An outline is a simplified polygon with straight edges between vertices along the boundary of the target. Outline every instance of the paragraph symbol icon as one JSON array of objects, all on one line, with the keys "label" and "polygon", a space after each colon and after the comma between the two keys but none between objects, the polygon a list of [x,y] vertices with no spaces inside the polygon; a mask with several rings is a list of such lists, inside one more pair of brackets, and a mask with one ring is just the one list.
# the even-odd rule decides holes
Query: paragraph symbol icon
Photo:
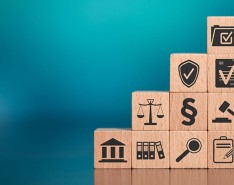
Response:
[{"label": "paragraph symbol icon", "polygon": [[192,106],[188,103],[193,103],[196,101],[192,98],[186,98],[183,102],[183,106],[181,110],[181,114],[188,119],[185,119],[189,121],[187,121],[183,120],[182,123],[182,124],[186,126],[190,126],[194,124],[195,122],[195,118],[197,114],[197,110]]}]

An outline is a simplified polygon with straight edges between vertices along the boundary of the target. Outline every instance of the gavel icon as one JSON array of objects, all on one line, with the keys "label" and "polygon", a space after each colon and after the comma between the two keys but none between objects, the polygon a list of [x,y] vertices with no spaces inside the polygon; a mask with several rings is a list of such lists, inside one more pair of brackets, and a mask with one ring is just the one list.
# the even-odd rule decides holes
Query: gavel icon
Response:
[{"label": "gavel icon", "polygon": [[220,111],[224,113],[225,112],[227,111],[229,113],[233,116],[234,116],[234,112],[230,109],[229,108],[230,104],[226,101],[225,100],[219,108]]}]

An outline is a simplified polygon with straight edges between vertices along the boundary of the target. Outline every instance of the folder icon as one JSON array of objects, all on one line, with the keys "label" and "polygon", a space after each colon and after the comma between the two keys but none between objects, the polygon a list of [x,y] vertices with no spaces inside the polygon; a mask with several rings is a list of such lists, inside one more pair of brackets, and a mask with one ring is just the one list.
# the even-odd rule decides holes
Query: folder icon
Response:
[{"label": "folder icon", "polygon": [[141,142],[137,142],[137,159],[143,159],[143,143]]},{"label": "folder icon", "polygon": [[155,159],[155,142],[149,142],[149,159]]},{"label": "folder icon", "polygon": [[215,139],[213,142],[213,162],[216,163],[233,163],[233,155],[228,156],[230,157],[224,157],[232,150],[233,146],[233,141],[232,139],[228,139],[226,136],[222,136],[218,139]]},{"label": "folder icon", "polygon": [[156,147],[159,159],[164,159],[165,157],[164,151],[163,150],[162,145],[160,141],[156,142]]},{"label": "folder icon", "polygon": [[143,159],[149,159],[149,154],[148,156],[149,152],[149,143],[147,142],[143,142]]},{"label": "folder icon", "polygon": [[[136,145],[136,151],[137,159],[146,160],[151,160],[155,159],[156,155],[158,154],[158,158],[160,159],[164,159],[165,157],[161,142],[162,141],[157,141],[159,142],[137,142]],[[157,154],[156,153],[157,151]]]},{"label": "folder icon", "polygon": [[215,25],[211,27],[211,38],[212,46],[234,46],[233,38],[234,30],[234,26],[223,26]]}]

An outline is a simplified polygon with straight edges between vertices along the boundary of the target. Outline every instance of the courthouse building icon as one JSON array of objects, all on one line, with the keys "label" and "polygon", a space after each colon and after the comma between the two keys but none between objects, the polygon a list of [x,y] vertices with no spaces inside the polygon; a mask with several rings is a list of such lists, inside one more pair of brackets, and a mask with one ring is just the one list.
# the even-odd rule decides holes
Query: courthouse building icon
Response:
[{"label": "courthouse building icon", "polygon": [[101,144],[102,148],[102,160],[98,161],[101,162],[126,162],[128,161],[124,160],[124,154],[125,144],[113,138]]}]

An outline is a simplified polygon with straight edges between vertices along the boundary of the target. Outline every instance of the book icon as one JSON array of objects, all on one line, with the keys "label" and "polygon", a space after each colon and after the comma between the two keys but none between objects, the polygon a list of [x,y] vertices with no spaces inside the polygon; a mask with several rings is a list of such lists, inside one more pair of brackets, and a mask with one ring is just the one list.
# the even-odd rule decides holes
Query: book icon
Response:
[{"label": "book icon", "polygon": [[149,143],[145,142],[143,142],[143,159],[149,159]]},{"label": "book icon", "polygon": [[155,159],[155,143],[153,142],[149,142],[149,159]]},{"label": "book icon", "polygon": [[159,141],[155,143],[156,145],[156,147],[159,159],[164,159],[165,157],[161,142],[162,141]]},{"label": "book icon", "polygon": [[162,141],[157,141],[159,142],[137,142],[136,144],[137,150],[136,152],[138,161],[139,160],[151,160],[155,159],[155,155],[157,151],[158,157],[160,159],[164,159],[165,157],[161,142]]},{"label": "book icon", "polygon": [[213,162],[216,163],[233,163],[233,156],[234,152],[233,143],[233,139],[228,139],[226,136],[222,136],[218,139],[214,139],[213,142]]}]

